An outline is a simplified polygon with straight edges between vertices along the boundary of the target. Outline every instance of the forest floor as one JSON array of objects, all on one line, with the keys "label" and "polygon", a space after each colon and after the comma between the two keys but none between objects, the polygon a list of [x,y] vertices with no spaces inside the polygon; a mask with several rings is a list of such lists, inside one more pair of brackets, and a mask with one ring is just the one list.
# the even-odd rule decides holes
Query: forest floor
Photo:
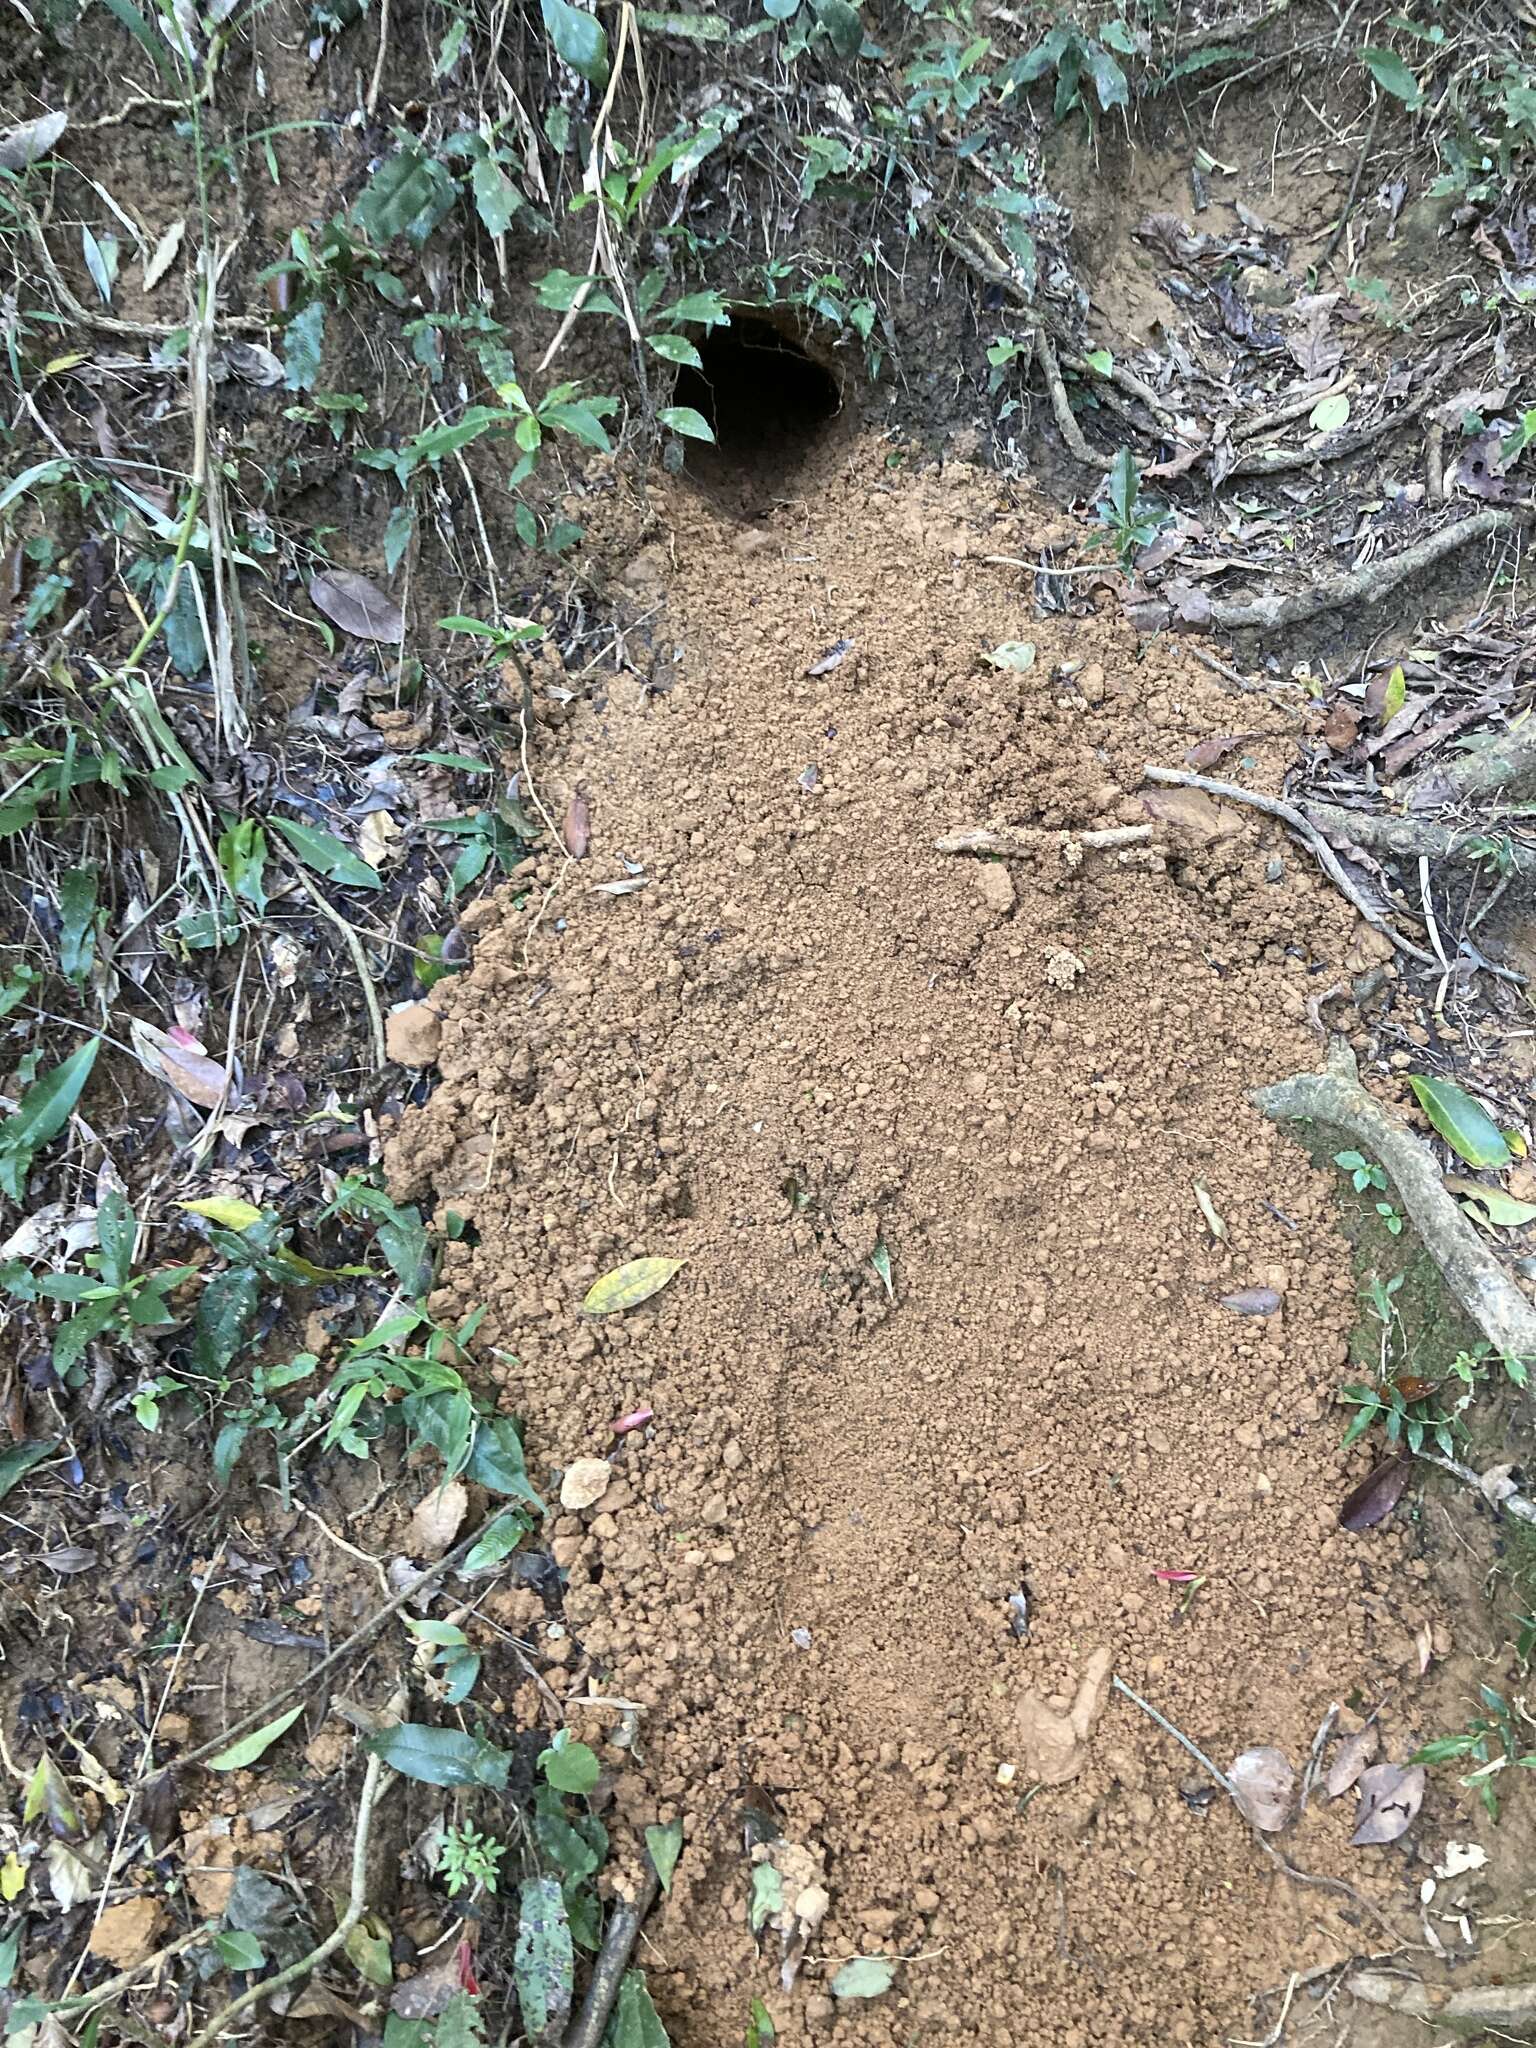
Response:
[{"label": "forest floor", "polygon": [[[23,2048],[270,2037],[416,2048],[1039,2039],[1053,2043],[1400,2044],[1534,2034],[1536,1511],[1525,1491],[1536,1268],[1533,610],[1525,552],[1536,494],[1536,83],[1520,1],[1477,22],[1275,6],[1247,22],[810,0],[695,15],[611,7],[6,5],[19,25],[0,62],[8,461],[0,493],[0,1018],[0,1602],[0,2001]],[[1299,1121],[1269,1090],[1327,1067],[1344,1110]]]}]

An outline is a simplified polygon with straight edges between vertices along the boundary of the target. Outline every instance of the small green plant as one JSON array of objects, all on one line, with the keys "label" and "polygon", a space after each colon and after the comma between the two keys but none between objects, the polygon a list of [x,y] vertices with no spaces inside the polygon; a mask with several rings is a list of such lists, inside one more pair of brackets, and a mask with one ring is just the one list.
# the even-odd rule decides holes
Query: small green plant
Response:
[{"label": "small green plant", "polygon": [[180,1319],[169,1298],[179,1287],[196,1276],[196,1267],[184,1266],[145,1272],[133,1271],[139,1226],[133,1209],[122,1193],[107,1188],[96,1211],[97,1248],[84,1254],[85,1273],[35,1273],[21,1260],[8,1260],[0,1270],[0,1285],[12,1298],[27,1302],[46,1300],[70,1307],[73,1312],[54,1331],[51,1350],[53,1370],[73,1382],[87,1345],[99,1338],[129,1346],[138,1335],[174,1329]]},{"label": "small green plant", "polygon": [[[1334,1163],[1351,1175],[1352,1185],[1357,1193],[1364,1193],[1369,1190],[1385,1190],[1389,1184],[1382,1169],[1367,1160],[1356,1151],[1344,1151],[1334,1155]],[[1373,1206],[1389,1234],[1395,1237],[1400,1236],[1404,1228],[1404,1218],[1389,1200],[1377,1200]]]},{"label": "small green plant", "polygon": [[1100,540],[1113,547],[1123,566],[1129,567],[1135,554],[1154,540],[1168,517],[1168,508],[1160,501],[1142,496],[1140,489],[1140,470],[1129,448],[1123,448],[1116,454],[1107,479],[1104,495],[1096,503],[1094,515],[1102,531]]},{"label": "small green plant", "polygon": [[1479,1686],[1479,1699],[1484,1712],[1470,1718],[1464,1732],[1426,1742],[1409,1761],[1428,1766],[1472,1760],[1476,1766],[1459,1780],[1464,1787],[1474,1790],[1493,1822],[1498,1820],[1500,1809],[1497,1775],[1508,1768],[1536,1770],[1536,1749],[1530,1736],[1517,1726],[1517,1719],[1535,1727],[1521,1700],[1512,1704],[1491,1685]]},{"label": "small green plant", "polygon": [[497,1893],[500,1863],[506,1852],[506,1844],[493,1835],[477,1830],[470,1822],[446,1827],[439,1851],[439,1871],[451,1897],[477,1886],[493,1896]]}]

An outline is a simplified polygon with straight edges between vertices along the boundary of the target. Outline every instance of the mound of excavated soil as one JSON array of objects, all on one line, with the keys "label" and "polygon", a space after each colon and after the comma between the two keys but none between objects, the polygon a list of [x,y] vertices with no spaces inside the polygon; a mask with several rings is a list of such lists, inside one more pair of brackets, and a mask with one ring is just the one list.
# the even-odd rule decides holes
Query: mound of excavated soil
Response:
[{"label": "mound of excavated soil", "polygon": [[[1384,1945],[1379,1925],[1342,1893],[1288,1881],[1184,1753],[1123,1697],[1102,1689],[1084,1742],[1057,1720],[1107,1663],[1224,1764],[1250,1744],[1279,1743],[1299,1769],[1328,1705],[1412,1684],[1415,1626],[1436,1621],[1398,1528],[1343,1534],[1335,1508],[1351,1476],[1328,1397],[1343,1375],[1353,1287],[1327,1179],[1248,1105],[1249,1089],[1318,1060],[1305,1000],[1376,958],[1349,913],[1269,825],[1240,812],[1197,813],[1167,857],[983,862],[934,853],[935,836],[970,822],[1085,829],[1141,820],[1140,770],[1216,730],[1249,732],[1229,768],[1272,775],[1289,750],[1266,703],[1225,697],[1171,647],[1142,654],[1117,620],[1034,616],[1028,575],[983,557],[1028,554],[1032,527],[974,470],[907,477],[868,445],[825,462],[763,526],[738,527],[681,483],[662,487],[662,537],[636,572],[665,584],[656,642],[676,654],[665,694],[623,674],[568,721],[539,793],[555,819],[578,788],[591,805],[590,857],[545,856],[480,915],[473,970],[442,986],[441,1086],[391,1143],[394,1180],[473,1219],[479,1244],[450,1248],[440,1308],[480,1304],[539,1477],[580,1457],[613,1455],[616,1481],[590,1509],[554,1525],[578,1650],[552,1681],[644,1707],[633,1751],[614,1750],[620,1811],[637,1824],[680,1813],[688,1835],[672,1898],[654,1918],[643,1960],[683,2048],[739,2042],[758,1994],[788,2039],[1214,2043],[1287,1971]],[[778,1988],[778,1936],[749,1933],[746,1808],[824,1856],[831,1905],[792,1993]],[[1349,1850],[1352,1814],[1317,1800],[1283,1844],[1292,1863],[1404,1904],[1404,1848]],[[596,1323],[578,1308],[595,1275],[646,1253],[688,1262],[653,1303]],[[860,1952],[908,1957],[885,1998],[833,2006],[832,1969]],[[1256,1284],[1284,1294],[1279,1314],[1244,1319],[1217,1297]],[[1027,673],[989,666],[988,651],[1024,639],[1039,650]],[[1153,1577],[1159,1567],[1207,1574],[1193,1598]],[[618,1719],[612,1706],[574,1717],[600,1743]],[[616,1440],[612,1421],[644,1405],[655,1421]],[[1199,1181],[1228,1232],[1216,1241],[1196,1200]],[[1078,1766],[1078,1776],[1026,1798],[1035,1777]],[[808,672],[841,639],[855,647],[819,677]]]}]

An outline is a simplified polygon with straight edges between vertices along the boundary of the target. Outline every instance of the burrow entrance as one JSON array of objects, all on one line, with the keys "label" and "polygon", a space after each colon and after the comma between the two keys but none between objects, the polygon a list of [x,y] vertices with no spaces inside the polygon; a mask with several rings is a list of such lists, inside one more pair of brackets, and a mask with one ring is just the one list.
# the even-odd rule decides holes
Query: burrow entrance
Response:
[{"label": "burrow entrance", "polygon": [[788,490],[793,476],[842,409],[843,389],[840,376],[809,352],[793,331],[760,314],[733,311],[730,325],[717,328],[699,342],[700,367],[683,366],[678,373],[673,403],[697,410],[711,424],[715,442],[689,441],[687,447],[685,473],[739,510],[755,516]]}]

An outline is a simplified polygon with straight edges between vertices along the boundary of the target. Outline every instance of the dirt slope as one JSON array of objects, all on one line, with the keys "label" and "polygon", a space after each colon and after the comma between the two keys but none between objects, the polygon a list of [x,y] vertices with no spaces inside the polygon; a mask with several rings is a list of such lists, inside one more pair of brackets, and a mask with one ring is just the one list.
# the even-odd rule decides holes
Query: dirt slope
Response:
[{"label": "dirt slope", "polygon": [[[1352,1465],[1326,1403],[1342,1374],[1353,1287],[1327,1180],[1248,1106],[1248,1090],[1318,1058],[1304,1002],[1375,958],[1347,912],[1270,827],[1236,814],[1179,841],[1171,858],[983,863],[934,853],[937,834],[977,820],[1079,830],[1143,819],[1139,770],[1239,721],[1238,777],[1278,765],[1283,720],[1260,699],[1234,701],[1170,648],[1145,655],[1107,616],[1035,618],[1027,575],[981,558],[1027,554],[1034,526],[964,466],[912,478],[871,444],[829,453],[762,525],[741,526],[682,482],[658,485],[661,535],[631,573],[674,664],[664,694],[625,673],[577,708],[539,785],[553,818],[580,788],[592,813],[590,857],[544,860],[482,918],[473,970],[437,991],[446,1014],[439,1089],[391,1144],[395,1182],[472,1218],[480,1242],[451,1249],[442,1307],[480,1304],[539,1477],[579,1456],[615,1455],[617,1481],[594,1510],[555,1525],[580,1651],[554,1681],[646,1709],[617,1797],[636,1824],[681,1812],[688,1836],[673,1898],[652,1924],[651,1983],[683,2048],[740,2041],[755,1992],[790,2039],[1209,2043],[1242,2026],[1246,1999],[1298,1967],[1385,1944],[1347,1898],[1281,1878],[1184,1754],[1120,1695],[1107,1697],[1075,1780],[1030,1796],[1043,1712],[1067,1708],[1097,1654],[1225,1763],[1251,1743],[1280,1743],[1299,1767],[1330,1702],[1372,1698],[1415,1669],[1412,1628],[1441,1620],[1402,1563],[1412,1532],[1340,1533],[1334,1515]],[[742,1809],[771,1809],[788,1839],[824,1850],[831,1909],[793,1993],[777,1988],[777,1937],[749,1934]],[[1347,1799],[1284,1838],[1291,1861],[1402,1905],[1407,1849],[1347,1850]],[[644,1309],[594,1325],[578,1309],[595,1275],[642,1253],[687,1258],[673,1286]],[[839,1960],[874,1951],[910,1957],[886,1998],[833,2008],[826,1983]],[[1255,1283],[1284,1293],[1282,1313],[1248,1320],[1216,1298]],[[1025,674],[983,660],[1002,641],[1038,645]],[[1209,1574],[1191,1601],[1152,1576],[1160,1566]],[[1200,1180],[1229,1232],[1216,1243],[1196,1206]],[[645,1404],[651,1427],[615,1440],[612,1420]],[[1028,1586],[1028,1638],[1011,1631],[1009,1595]],[[615,1728],[613,1708],[576,1715],[591,1740]],[[821,677],[806,673],[841,638],[856,646]],[[887,1248],[894,1303],[871,1260]]]}]

